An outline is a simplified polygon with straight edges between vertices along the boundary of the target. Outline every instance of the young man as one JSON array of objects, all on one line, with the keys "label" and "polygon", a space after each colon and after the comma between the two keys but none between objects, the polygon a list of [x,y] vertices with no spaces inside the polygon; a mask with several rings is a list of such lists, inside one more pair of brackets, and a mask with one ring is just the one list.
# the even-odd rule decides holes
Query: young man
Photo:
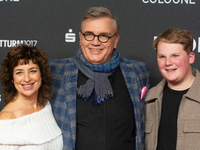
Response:
[{"label": "young man", "polygon": [[146,150],[186,150],[199,149],[200,145],[200,84],[200,75],[198,69],[192,69],[191,66],[195,59],[195,55],[192,51],[193,47],[193,37],[190,32],[185,30],[173,29],[168,29],[162,33],[157,37],[153,43],[153,47],[157,53],[157,61],[159,70],[164,78],[158,85],[149,90],[145,98],[146,108],[145,138]]},{"label": "young man", "polygon": [[80,39],[80,46],[75,57],[61,60],[50,60],[51,67],[53,88],[54,86],[52,101],[52,109],[58,124],[62,130],[63,134],[64,148],[66,150],[133,150],[144,150],[144,100],[140,94],[141,89],[146,86],[147,86],[149,74],[147,65],[142,62],[121,58],[119,53],[116,49],[119,38],[119,25],[117,20],[107,8],[101,7],[91,7],[86,13],[82,19],[79,35]]}]

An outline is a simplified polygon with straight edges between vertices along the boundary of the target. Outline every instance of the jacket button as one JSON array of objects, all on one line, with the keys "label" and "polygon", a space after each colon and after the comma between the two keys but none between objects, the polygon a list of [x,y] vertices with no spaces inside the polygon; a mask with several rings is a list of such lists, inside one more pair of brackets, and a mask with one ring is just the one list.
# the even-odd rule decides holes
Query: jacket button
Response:
[{"label": "jacket button", "polygon": [[132,70],[131,66],[129,69],[130,70]]}]

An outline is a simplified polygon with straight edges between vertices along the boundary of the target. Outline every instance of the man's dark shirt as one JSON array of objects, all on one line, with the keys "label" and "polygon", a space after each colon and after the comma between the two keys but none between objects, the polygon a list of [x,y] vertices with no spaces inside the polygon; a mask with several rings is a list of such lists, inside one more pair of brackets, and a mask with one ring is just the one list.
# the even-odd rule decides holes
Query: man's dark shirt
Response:
[{"label": "man's dark shirt", "polygon": [[[120,68],[118,68],[110,77],[109,75],[109,80],[113,89],[114,97],[96,106],[92,105],[93,94],[88,102],[80,98],[77,98],[77,119],[76,150],[135,150],[135,122],[133,106]],[[79,70],[78,77],[78,83],[77,87],[79,87],[86,82],[88,78],[83,74]]]}]

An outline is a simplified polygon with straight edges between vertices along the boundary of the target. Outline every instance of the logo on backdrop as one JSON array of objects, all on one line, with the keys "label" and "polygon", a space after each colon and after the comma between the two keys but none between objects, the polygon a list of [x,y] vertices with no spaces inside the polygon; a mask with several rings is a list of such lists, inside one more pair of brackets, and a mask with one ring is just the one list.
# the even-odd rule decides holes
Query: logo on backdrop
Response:
[{"label": "logo on backdrop", "polygon": [[0,103],[1,101],[1,94],[0,96]]},{"label": "logo on backdrop", "polygon": [[66,33],[65,36],[65,41],[68,42],[75,42],[76,40],[76,34],[72,32],[74,31],[71,29],[69,29],[69,33]]},{"label": "logo on backdrop", "polygon": [[[195,39],[193,39],[193,51],[195,51],[196,47],[199,54],[200,52],[200,37],[198,37],[198,41],[197,43]],[[158,36],[154,36],[154,41],[157,37]],[[198,47],[197,45],[198,42]]]},{"label": "logo on backdrop", "polygon": [[148,4],[146,3],[155,4],[196,4],[195,0],[142,0],[143,3]]},{"label": "logo on backdrop", "polygon": [[0,0],[0,2],[19,2],[19,0]]},{"label": "logo on backdrop", "polygon": [[36,46],[37,42],[37,40],[1,40],[0,38],[0,47],[14,47],[20,44],[25,44],[29,46]]}]

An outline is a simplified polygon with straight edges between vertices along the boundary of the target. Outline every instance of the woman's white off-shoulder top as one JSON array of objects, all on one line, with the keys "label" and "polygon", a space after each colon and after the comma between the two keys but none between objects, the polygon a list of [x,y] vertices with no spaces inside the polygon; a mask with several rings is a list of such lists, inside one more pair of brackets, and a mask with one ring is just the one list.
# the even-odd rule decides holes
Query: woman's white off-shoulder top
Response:
[{"label": "woman's white off-shoulder top", "polygon": [[0,120],[0,150],[62,150],[63,148],[63,140],[61,131],[56,122],[53,116],[50,103],[48,102],[44,108],[38,112],[33,113],[19,118],[7,120]]}]

